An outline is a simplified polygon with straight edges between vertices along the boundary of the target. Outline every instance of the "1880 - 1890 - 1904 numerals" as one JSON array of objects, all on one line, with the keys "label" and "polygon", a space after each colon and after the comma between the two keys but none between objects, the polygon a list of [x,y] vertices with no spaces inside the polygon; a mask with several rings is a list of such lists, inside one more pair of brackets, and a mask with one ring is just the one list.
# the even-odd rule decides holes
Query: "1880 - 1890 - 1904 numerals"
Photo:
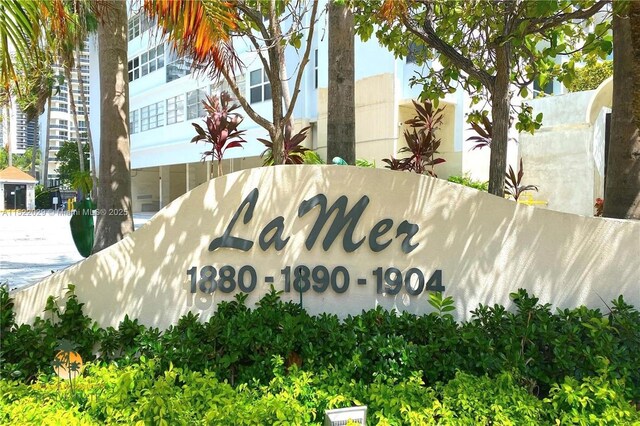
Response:
[{"label": "1880 - 1890 - 1904 numerals", "polygon": [[[284,284],[283,289],[285,293],[293,292],[304,293],[310,291],[322,293],[329,289],[338,294],[345,293],[352,283],[348,269],[343,266],[336,266],[331,268],[321,265],[311,267],[306,265],[287,266],[279,271]],[[237,269],[233,266],[227,265],[217,268],[211,265],[206,265],[199,269],[194,266],[187,270],[187,274],[190,279],[190,290],[192,294],[199,291],[203,293],[212,293],[216,291],[227,293],[238,291],[249,293],[255,289],[258,283],[259,276],[255,268],[250,265],[244,265]],[[435,270],[427,279],[423,271],[417,268],[410,268],[404,271],[394,267],[378,267],[371,272],[378,294],[397,295],[403,288],[411,296],[416,296],[425,291],[441,292],[445,290],[442,280],[442,270]],[[359,277],[353,281],[357,286],[366,286],[369,282],[366,277]],[[274,275],[267,275],[263,277],[264,283],[273,284],[275,280]]]}]

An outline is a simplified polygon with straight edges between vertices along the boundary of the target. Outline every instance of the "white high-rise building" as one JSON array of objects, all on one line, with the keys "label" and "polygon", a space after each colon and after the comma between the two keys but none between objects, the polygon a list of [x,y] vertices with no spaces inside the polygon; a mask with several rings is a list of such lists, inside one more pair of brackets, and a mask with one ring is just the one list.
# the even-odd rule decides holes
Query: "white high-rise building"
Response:
[{"label": "white high-rise building", "polygon": [[[82,78],[86,105],[82,103],[80,92],[79,78],[77,68],[73,68],[71,73],[72,79],[70,83],[65,80],[63,84],[54,88],[54,92],[51,98],[51,108],[49,121],[50,129],[48,164],[48,186],[59,186],[56,155],[63,143],[69,141],[74,142],[79,139],[83,142],[87,142],[87,124],[84,117],[84,108],[90,113],[90,95],[89,46],[85,43],[85,48],[76,59],[80,65],[80,73]],[[44,159],[47,125],[46,121],[48,115],[45,107],[45,111],[40,117],[40,145]],[[74,126],[74,122],[70,105],[70,95],[69,86],[72,90],[78,117],[78,130]],[[64,76],[64,69],[59,65],[55,65],[54,70],[55,74]]]}]

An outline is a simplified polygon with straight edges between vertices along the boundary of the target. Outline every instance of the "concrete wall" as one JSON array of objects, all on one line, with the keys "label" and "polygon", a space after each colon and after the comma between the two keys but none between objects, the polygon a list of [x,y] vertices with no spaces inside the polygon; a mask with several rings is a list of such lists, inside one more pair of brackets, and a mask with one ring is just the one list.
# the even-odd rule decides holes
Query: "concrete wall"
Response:
[{"label": "concrete wall", "polygon": [[612,80],[608,79],[596,90],[537,99],[530,102],[534,115],[543,112],[543,126],[533,135],[526,133],[520,135],[520,154],[523,160],[524,170],[524,183],[539,185],[539,193],[534,193],[534,198],[548,202],[549,209],[588,216],[593,215],[595,199],[603,196],[604,190],[605,129],[606,113],[610,112],[612,91]]},{"label": "concrete wall", "polygon": [[[356,125],[356,158],[365,159],[380,164],[382,158],[386,158],[392,155],[396,149],[398,133],[397,127],[398,123],[398,108],[395,102],[394,74],[381,74],[356,81],[355,89]],[[326,161],[327,143],[327,90],[321,87],[318,94],[317,149],[318,154]]]},{"label": "concrete wall", "polygon": [[[508,293],[524,288],[557,307],[591,306],[605,309],[605,303],[622,294],[628,302],[640,307],[640,222],[584,217],[525,206],[440,180],[414,174],[340,166],[281,166],[246,170],[209,181],[171,203],[141,228],[117,244],[33,286],[13,293],[18,323],[29,322],[42,313],[48,296],[63,297],[67,284],[74,283],[79,300],[85,304],[85,312],[103,326],[118,324],[127,315],[163,329],[189,311],[207,319],[221,300],[231,300],[236,292],[191,293],[190,269],[199,279],[202,266],[211,265],[218,269],[229,264],[237,271],[246,264],[255,268],[257,287],[249,294],[248,303],[255,303],[269,288],[268,277],[273,277],[275,289],[283,290],[282,268],[323,265],[331,271],[342,265],[350,275],[349,290],[340,294],[330,288],[321,294],[311,290],[303,294],[303,306],[312,313],[333,312],[342,317],[378,306],[418,313],[430,312],[427,292],[412,296],[403,288],[397,295],[378,294],[374,270],[396,267],[406,275],[409,268],[416,268],[427,277],[441,269],[445,294],[454,297],[457,317],[466,318],[479,303],[511,305]],[[366,196],[370,200],[353,230],[353,241],[366,238],[360,247],[348,253],[343,246],[344,232],[325,251],[322,246],[328,224],[312,247],[307,249],[307,239],[318,218],[318,207],[299,218],[298,209],[302,202],[323,193],[330,204],[347,195],[349,209]],[[243,209],[229,235],[256,242],[248,251],[225,248],[209,251],[210,242],[222,236],[245,198],[256,187],[260,195],[253,209]],[[283,250],[262,249],[258,243],[263,228],[278,215],[283,217],[282,238],[290,237]],[[370,247],[371,229],[384,218],[394,222],[389,233],[373,240],[382,243],[389,239],[391,245],[376,253]],[[403,235],[396,239],[396,228],[405,220],[420,227],[410,241],[418,247],[407,253],[402,248]],[[285,299],[299,301],[298,292],[283,293]]]}]

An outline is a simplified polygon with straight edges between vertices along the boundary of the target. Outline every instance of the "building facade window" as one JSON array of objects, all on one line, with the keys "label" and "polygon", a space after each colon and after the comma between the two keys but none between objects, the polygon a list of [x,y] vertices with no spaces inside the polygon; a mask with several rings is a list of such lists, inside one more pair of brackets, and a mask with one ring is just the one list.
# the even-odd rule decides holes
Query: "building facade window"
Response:
[{"label": "building facade window", "polygon": [[178,96],[167,99],[167,105],[166,109],[167,113],[167,125],[173,124],[184,121],[184,95],[178,95]]},{"label": "building facade window", "polygon": [[136,14],[136,15],[130,18],[128,22],[128,41],[132,40],[141,34],[140,19],[140,14]]},{"label": "building facade window", "polygon": [[135,110],[130,112],[129,121],[129,126],[130,134],[138,133],[139,131],[139,110]]},{"label": "building facade window", "polygon": [[271,99],[271,87],[265,71],[261,69],[255,70],[250,73],[250,102],[255,103],[265,101]]},{"label": "building facade window", "polygon": [[141,76],[144,76],[163,67],[164,65],[164,45],[161,44],[155,47],[144,53],[140,56],[140,60]]},{"label": "building facade window", "polygon": [[52,113],[53,111],[62,112],[68,112],[68,105],[67,103],[63,103],[57,102],[52,105],[51,109]]},{"label": "building facade window", "polygon": [[136,57],[129,61],[128,62],[128,66],[129,82],[130,82],[139,78],[140,77],[139,72],[139,57]]},{"label": "building facade window", "polygon": [[205,111],[204,106],[202,102],[206,97],[206,93],[203,89],[198,89],[187,93],[187,119],[189,120],[205,116]]},{"label": "building facade window", "polygon": [[144,131],[160,127],[164,125],[164,114],[165,108],[163,100],[140,109],[140,125],[141,131]]}]

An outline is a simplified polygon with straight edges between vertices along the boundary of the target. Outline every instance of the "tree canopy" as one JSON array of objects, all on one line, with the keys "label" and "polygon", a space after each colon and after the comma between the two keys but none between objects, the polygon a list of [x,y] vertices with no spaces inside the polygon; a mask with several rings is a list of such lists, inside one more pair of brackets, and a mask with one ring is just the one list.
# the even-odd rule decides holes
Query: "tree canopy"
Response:
[{"label": "tree canopy", "polygon": [[[411,53],[419,65],[424,65],[423,72],[413,78],[412,83],[422,85],[422,97],[436,102],[459,87],[469,93],[473,106],[485,102],[490,105],[493,127],[489,191],[498,196],[504,195],[504,175],[506,168],[506,150],[511,117],[517,115],[516,129],[520,131],[533,131],[541,126],[542,115],[532,117],[531,108],[524,103],[513,103],[514,87],[523,97],[527,97],[530,84],[537,80],[542,87],[555,78],[566,83],[572,79],[576,53],[605,55],[611,51],[610,22],[606,19],[595,25],[591,31],[591,17],[603,10],[610,0],[505,1],[479,0],[445,0],[436,2],[428,0],[353,0],[356,11],[356,31],[365,40],[375,34],[379,41],[400,57],[405,57]],[[567,61],[560,61],[561,56],[570,57]]]}]

